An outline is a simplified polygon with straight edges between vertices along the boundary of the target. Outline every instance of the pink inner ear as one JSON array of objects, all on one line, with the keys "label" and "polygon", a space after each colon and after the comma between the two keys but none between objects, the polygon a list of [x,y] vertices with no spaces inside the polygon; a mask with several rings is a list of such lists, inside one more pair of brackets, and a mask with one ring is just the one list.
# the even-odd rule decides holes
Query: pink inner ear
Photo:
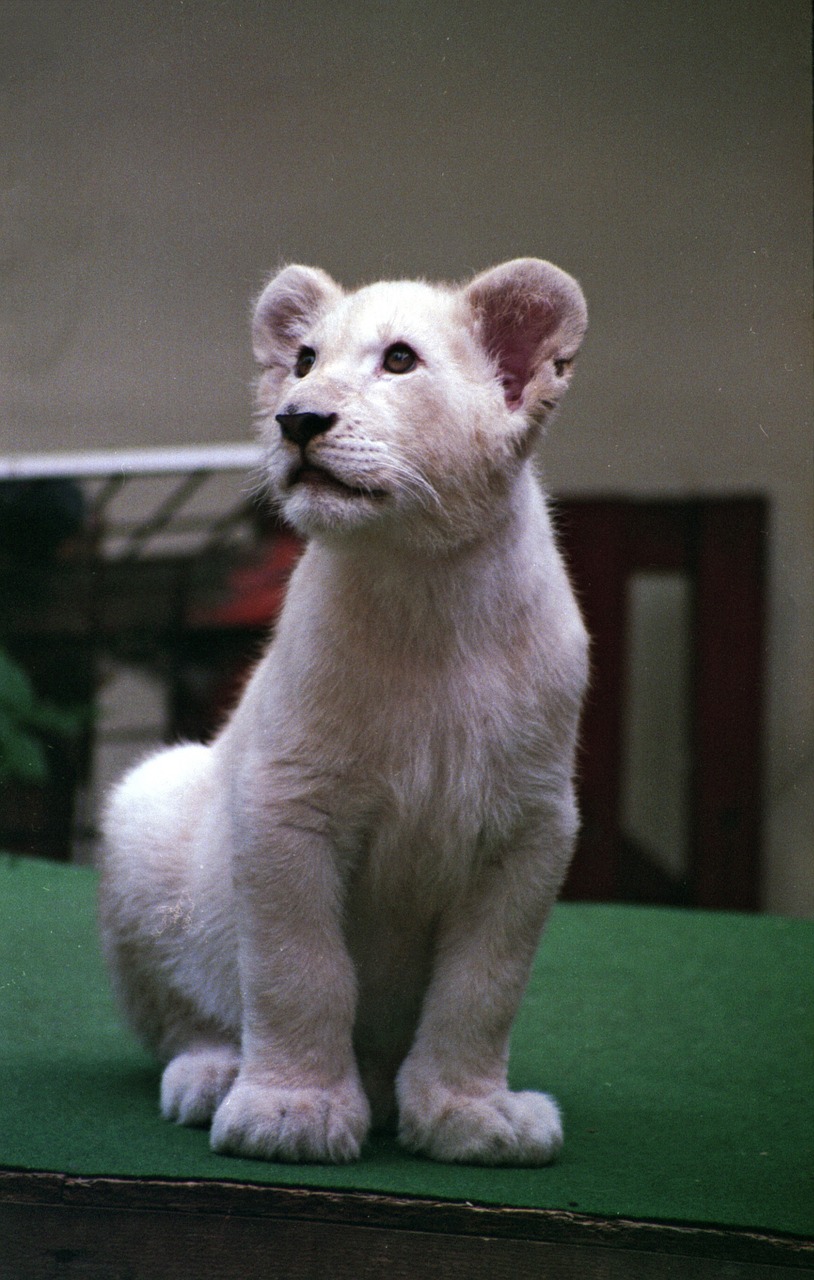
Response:
[{"label": "pink inner ear", "polygon": [[520,407],[522,403],[523,393],[525,384],[519,375],[504,373],[501,379],[506,403],[510,409],[515,409]]},{"label": "pink inner ear", "polygon": [[507,406],[513,410],[521,407],[525,388],[535,372],[535,358],[543,340],[556,326],[556,313],[552,307],[545,305],[515,321],[505,319],[495,328],[490,336],[489,349],[497,360]]},{"label": "pink inner ear", "polygon": [[524,390],[533,373],[533,359],[541,339],[529,341],[528,336],[518,333],[508,333],[503,335],[505,344],[502,348],[498,346],[493,353],[497,356],[507,406],[511,409],[519,408],[522,403]]}]

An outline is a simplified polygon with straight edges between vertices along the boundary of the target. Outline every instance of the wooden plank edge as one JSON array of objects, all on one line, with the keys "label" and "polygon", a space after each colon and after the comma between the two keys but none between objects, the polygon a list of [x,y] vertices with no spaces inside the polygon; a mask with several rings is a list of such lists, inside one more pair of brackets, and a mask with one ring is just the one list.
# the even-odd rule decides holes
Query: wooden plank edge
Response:
[{"label": "wooden plank edge", "polygon": [[555,1244],[670,1254],[678,1256],[800,1268],[814,1267],[814,1239],[794,1235],[694,1224],[599,1217],[557,1209],[524,1208],[463,1201],[439,1200],[364,1191],[344,1191],[227,1181],[108,1177],[0,1169],[0,1203],[54,1205],[77,1209],[124,1209],[147,1213],[158,1211],[197,1215],[213,1215],[309,1221],[331,1224]]}]

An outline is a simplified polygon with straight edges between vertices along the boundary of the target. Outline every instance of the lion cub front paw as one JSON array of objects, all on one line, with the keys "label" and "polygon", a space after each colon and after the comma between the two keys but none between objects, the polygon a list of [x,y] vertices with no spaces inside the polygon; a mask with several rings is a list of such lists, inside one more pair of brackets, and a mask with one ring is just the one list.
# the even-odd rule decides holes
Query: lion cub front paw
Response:
[{"label": "lion cub front paw", "polygon": [[366,1097],[358,1085],[344,1085],[334,1089],[306,1088],[283,1088],[243,1080],[239,1077],[213,1117],[211,1143],[214,1150],[222,1154],[282,1161],[325,1163],[345,1163],[357,1158],[370,1124],[370,1111]]},{"label": "lion cub front paw", "polygon": [[194,1126],[208,1123],[231,1087],[238,1071],[239,1055],[235,1047],[228,1045],[208,1045],[202,1044],[185,1051],[173,1058],[164,1070],[161,1083],[160,1100],[161,1113],[166,1118],[180,1124]]},{"label": "lion cub front paw", "polygon": [[425,1090],[419,1108],[402,1101],[399,1141],[410,1150],[443,1161],[491,1165],[539,1166],[551,1162],[562,1146],[563,1134],[559,1111],[553,1099],[544,1093],[500,1090],[481,1096],[465,1096],[440,1087],[430,1100]]}]

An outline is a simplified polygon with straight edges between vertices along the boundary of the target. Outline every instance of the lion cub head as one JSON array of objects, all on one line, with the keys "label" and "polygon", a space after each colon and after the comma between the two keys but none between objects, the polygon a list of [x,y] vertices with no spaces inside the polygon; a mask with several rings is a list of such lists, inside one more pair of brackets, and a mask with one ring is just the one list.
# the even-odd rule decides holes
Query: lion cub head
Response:
[{"label": "lion cub head", "polygon": [[286,518],[304,535],[334,536],[364,529],[434,550],[475,540],[504,516],[513,487],[543,423],[564,393],[588,321],[584,299],[577,281],[547,262],[520,258],[487,271],[460,288],[407,281],[377,283],[348,294],[321,270],[289,265],[271,280],[257,302],[253,324],[254,354],[261,367],[257,396],[271,488]]}]

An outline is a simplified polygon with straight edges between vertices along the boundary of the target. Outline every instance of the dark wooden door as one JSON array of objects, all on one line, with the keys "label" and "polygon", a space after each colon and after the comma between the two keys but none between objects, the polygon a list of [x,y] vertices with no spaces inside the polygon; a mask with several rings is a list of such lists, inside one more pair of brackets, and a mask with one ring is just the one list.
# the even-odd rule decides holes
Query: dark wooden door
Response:
[{"label": "dark wooden door", "polygon": [[[565,893],[570,898],[588,900],[624,899],[686,903],[710,908],[756,910],[760,898],[762,705],[764,661],[764,591],[768,509],[761,498],[716,498],[687,501],[636,501],[620,499],[569,499],[554,504],[560,538],[592,639],[592,682],[584,714],[579,774],[584,827]],[[621,818],[622,745],[625,726],[629,588],[634,573],[675,572],[686,575],[691,589],[692,668],[690,721],[692,766],[687,799],[689,842],[685,875],[672,882],[627,842]]]}]

